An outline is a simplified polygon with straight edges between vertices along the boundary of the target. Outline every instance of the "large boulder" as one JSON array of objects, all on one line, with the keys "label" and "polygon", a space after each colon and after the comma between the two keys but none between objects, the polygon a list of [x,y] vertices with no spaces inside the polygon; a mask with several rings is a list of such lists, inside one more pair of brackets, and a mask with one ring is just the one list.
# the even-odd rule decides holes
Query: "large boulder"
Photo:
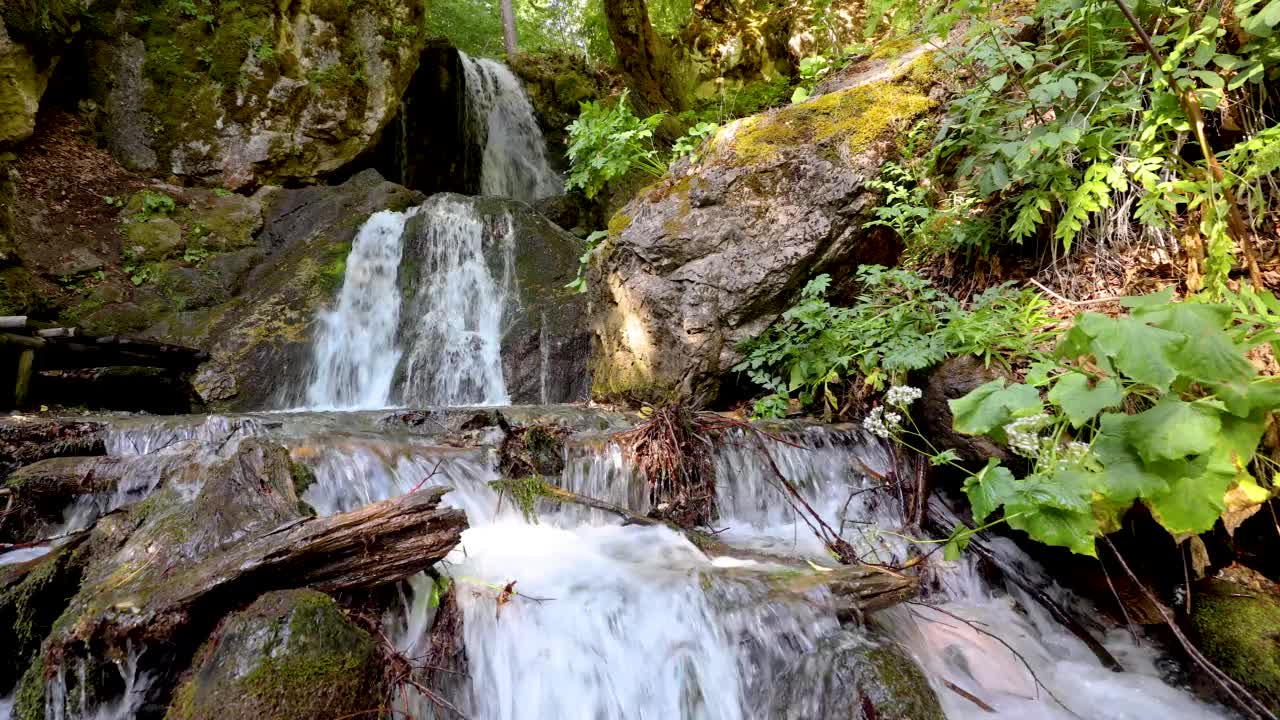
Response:
[{"label": "large boulder", "polygon": [[350,621],[330,596],[311,590],[291,590],[266,593],[244,610],[226,618],[197,655],[190,675],[177,689],[165,717],[169,720],[256,720],[264,718],[351,718],[381,706],[385,660],[370,634]]},{"label": "large boulder", "polygon": [[424,40],[422,26],[423,4],[414,0],[320,0],[308,3],[282,3],[266,0],[220,3],[209,0],[126,0],[93,11],[86,72],[92,98],[103,108],[101,130],[113,154],[127,169],[235,188],[287,181],[312,181],[345,165],[372,144],[394,113],[415,69]]},{"label": "large boulder", "polygon": [[40,100],[47,86],[52,70],[51,66],[42,67],[30,50],[12,39],[1,16],[0,19],[0,146],[17,143],[29,137],[33,133]]},{"label": "large boulder", "polygon": [[[149,329],[148,334],[207,349],[212,359],[196,374],[195,387],[205,402],[226,409],[260,409],[279,405],[284,391],[306,370],[316,313],[335,297],[341,286],[354,235],[374,211],[402,210],[423,200],[421,195],[384,180],[373,170],[360,173],[341,185],[279,190],[264,195],[264,221],[255,252],[266,255],[245,273],[245,265],[261,256],[231,253],[209,262],[205,269],[241,292],[228,302],[171,313]],[[178,277],[166,278],[160,289],[173,291]],[[184,294],[188,307],[195,296]]]},{"label": "large boulder", "polygon": [[[401,264],[400,280],[407,294],[429,285],[433,264],[433,247],[440,237],[428,227],[434,222],[450,225],[450,233],[472,231],[478,234],[488,271],[505,293],[501,340],[503,376],[512,403],[558,403],[585,400],[589,390],[588,360],[590,344],[585,297],[564,287],[576,277],[584,242],[556,226],[523,202],[493,197],[470,197],[446,193],[434,196],[406,226],[405,260]],[[411,344],[424,342],[421,330],[413,327],[427,310],[412,304],[401,316],[405,324],[399,335]],[[414,402],[422,399],[410,381],[403,402]]]},{"label": "large boulder", "polygon": [[594,256],[591,270],[594,392],[597,397],[657,398],[674,393],[715,399],[723,377],[742,356],[738,344],[766,329],[794,300],[805,283],[816,274],[831,273],[835,295],[849,291],[854,269],[861,263],[895,264],[902,246],[895,236],[868,223],[877,196],[866,185],[893,149],[886,136],[934,105],[928,94],[933,78],[931,55],[889,73],[869,74],[867,81],[781,109],[739,120],[719,130],[698,162],[677,164],[662,180],[641,193],[610,220],[608,238]]}]

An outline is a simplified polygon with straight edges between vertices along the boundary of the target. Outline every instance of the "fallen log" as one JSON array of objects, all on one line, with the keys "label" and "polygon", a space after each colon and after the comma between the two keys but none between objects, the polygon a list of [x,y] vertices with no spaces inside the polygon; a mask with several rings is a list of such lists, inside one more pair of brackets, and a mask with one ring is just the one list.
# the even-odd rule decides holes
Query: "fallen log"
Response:
[{"label": "fallen log", "polygon": [[19,467],[52,457],[101,455],[105,453],[102,430],[103,426],[97,423],[53,420],[43,420],[13,417],[0,419],[0,477],[7,476]]},{"label": "fallen log", "polygon": [[196,618],[219,617],[228,610],[270,590],[308,587],[330,593],[372,588],[400,581],[442,559],[458,542],[467,525],[464,511],[440,506],[446,487],[430,487],[402,497],[376,503],[351,512],[322,518],[297,518],[275,529],[231,543],[198,562],[175,566],[137,568],[125,583],[103,583],[78,599],[79,618],[69,636],[58,639],[61,644],[90,644],[103,639],[110,646],[124,647],[130,637],[144,637],[154,641],[171,641]]},{"label": "fallen log", "polygon": [[0,316],[0,329],[21,329],[27,326],[28,316]]}]

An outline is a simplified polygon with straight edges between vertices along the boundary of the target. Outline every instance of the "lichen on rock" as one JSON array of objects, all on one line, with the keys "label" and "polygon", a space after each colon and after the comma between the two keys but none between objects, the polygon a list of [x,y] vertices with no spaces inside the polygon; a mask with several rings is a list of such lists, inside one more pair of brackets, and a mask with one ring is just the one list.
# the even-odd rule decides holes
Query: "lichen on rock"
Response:
[{"label": "lichen on rock", "polygon": [[599,399],[659,400],[679,395],[715,402],[731,369],[741,358],[739,344],[766,329],[792,302],[813,275],[830,273],[837,293],[849,290],[857,264],[895,264],[902,247],[899,238],[870,222],[877,195],[864,185],[894,151],[886,136],[935,105],[928,93],[936,78],[916,63],[870,62],[860,73],[863,80],[808,101],[736,121],[719,130],[709,149],[697,162],[679,161],[663,179],[645,189],[615,216],[607,243],[597,251],[588,276],[592,297],[594,395]]},{"label": "lichen on rock", "polygon": [[354,0],[344,3],[277,3],[270,0],[244,0],[232,3],[203,0],[125,0],[117,6],[96,8],[91,17],[92,37],[86,70],[93,98],[104,110],[101,130],[114,154],[129,169],[233,188],[285,181],[312,181],[345,165],[370,146],[396,111],[415,68],[425,38],[421,28],[423,4],[409,0]]}]

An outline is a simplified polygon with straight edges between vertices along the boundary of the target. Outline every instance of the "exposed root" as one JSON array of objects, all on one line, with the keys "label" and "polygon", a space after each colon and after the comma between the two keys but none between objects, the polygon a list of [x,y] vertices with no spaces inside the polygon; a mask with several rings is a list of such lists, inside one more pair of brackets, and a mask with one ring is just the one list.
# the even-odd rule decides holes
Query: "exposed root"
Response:
[{"label": "exposed root", "polygon": [[619,434],[614,438],[647,480],[654,516],[683,528],[709,527],[718,516],[712,436],[732,421],[715,413],[694,410],[684,404],[674,404],[659,408],[653,408],[649,418],[631,430]]}]

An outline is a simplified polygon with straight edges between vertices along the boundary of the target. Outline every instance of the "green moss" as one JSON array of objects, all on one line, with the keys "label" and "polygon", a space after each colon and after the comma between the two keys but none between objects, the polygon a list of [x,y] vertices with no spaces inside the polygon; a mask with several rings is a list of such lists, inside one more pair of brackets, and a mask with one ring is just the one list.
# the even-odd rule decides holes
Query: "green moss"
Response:
[{"label": "green moss", "polygon": [[40,313],[47,305],[44,297],[30,272],[20,267],[13,267],[0,271],[0,315],[31,315]]},{"label": "green moss", "polygon": [[873,60],[895,58],[915,48],[919,44],[911,38],[899,38],[877,43],[876,47],[869,57]]},{"label": "green moss", "polygon": [[1197,637],[1199,649],[1231,677],[1257,694],[1269,706],[1280,707],[1280,646],[1275,639],[1280,636],[1280,600],[1240,584],[1221,580],[1213,580],[1197,594],[1190,622]]},{"label": "green moss", "polygon": [[[359,713],[376,700],[380,672],[376,645],[369,634],[351,624],[331,597],[314,591],[301,590],[267,593],[245,610],[231,617],[197,655],[194,673],[177,690],[166,717],[172,720],[231,719],[269,717],[335,718]],[[248,673],[237,670],[248,666]]]},{"label": "green moss", "polygon": [[45,664],[43,658],[37,657],[29,666],[22,676],[17,686],[12,713],[13,720],[45,720],[45,690],[44,686]]},{"label": "green moss", "polygon": [[846,149],[853,154],[860,153],[891,127],[932,107],[934,103],[926,97],[914,82],[899,83],[885,81],[834,92],[768,114],[745,119],[733,138],[733,149],[736,163],[742,165],[770,161],[784,148],[807,144],[829,145]]},{"label": "green moss", "polygon": [[607,228],[610,237],[616,237],[620,235],[632,224],[632,217],[623,213],[619,212],[612,217],[609,222]]}]

